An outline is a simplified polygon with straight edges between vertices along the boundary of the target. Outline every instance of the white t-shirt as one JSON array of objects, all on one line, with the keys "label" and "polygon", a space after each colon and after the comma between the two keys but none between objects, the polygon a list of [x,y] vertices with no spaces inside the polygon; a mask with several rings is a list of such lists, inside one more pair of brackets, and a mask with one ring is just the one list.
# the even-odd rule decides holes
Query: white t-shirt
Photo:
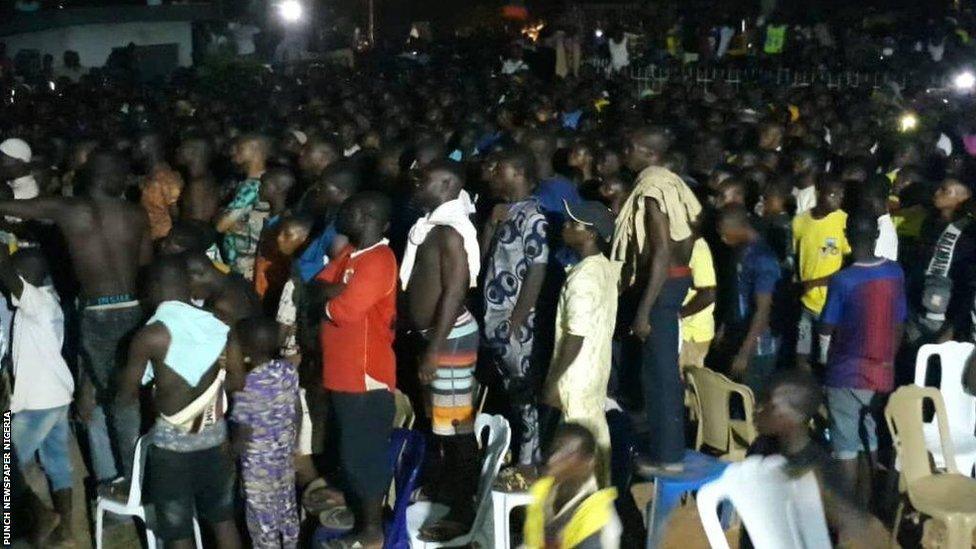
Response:
[{"label": "white t-shirt", "polygon": [[15,413],[21,410],[41,410],[64,406],[71,403],[74,390],[74,381],[61,352],[64,339],[64,317],[57,294],[52,286],[35,287],[25,282],[21,298],[12,297],[13,304],[16,308],[13,324],[12,351],[14,387],[10,410]]},{"label": "white t-shirt", "polygon": [[888,213],[878,218],[878,222],[879,236],[876,243],[875,256],[885,258],[894,261],[898,261],[898,250],[899,242],[895,226],[891,217]]},{"label": "white t-shirt", "polygon": [[608,45],[611,57],[612,68],[616,72],[629,65],[628,39],[625,35],[620,42],[617,42],[612,39],[608,40]]},{"label": "white t-shirt", "polygon": [[11,180],[8,183],[12,190],[16,200],[22,200],[35,198],[39,196],[39,187],[33,175],[28,175]]},{"label": "white t-shirt", "polygon": [[812,185],[803,189],[793,188],[793,196],[795,197],[796,207],[796,215],[798,216],[810,210],[816,206],[816,191],[815,186]]}]

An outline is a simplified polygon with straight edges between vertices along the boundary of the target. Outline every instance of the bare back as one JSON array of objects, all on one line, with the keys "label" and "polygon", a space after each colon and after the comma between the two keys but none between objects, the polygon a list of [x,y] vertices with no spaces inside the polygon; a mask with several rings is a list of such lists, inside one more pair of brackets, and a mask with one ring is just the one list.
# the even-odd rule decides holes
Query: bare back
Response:
[{"label": "bare back", "polygon": [[64,215],[57,221],[67,241],[73,266],[85,298],[136,294],[139,268],[150,260],[152,251],[147,215],[141,207],[119,199],[101,198],[76,198],[69,201]]},{"label": "bare back", "polygon": [[192,179],[186,186],[181,196],[181,219],[199,221],[209,223],[213,221],[220,207],[220,195],[217,184],[208,176],[202,178]]}]

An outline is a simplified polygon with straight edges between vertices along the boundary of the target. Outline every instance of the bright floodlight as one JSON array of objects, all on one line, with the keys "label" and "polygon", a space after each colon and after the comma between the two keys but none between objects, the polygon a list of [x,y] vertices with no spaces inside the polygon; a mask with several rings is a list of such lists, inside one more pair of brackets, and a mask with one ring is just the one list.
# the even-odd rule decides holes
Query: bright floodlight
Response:
[{"label": "bright floodlight", "polygon": [[602,29],[596,29],[595,32],[595,37],[598,38],[602,38],[604,34]]},{"label": "bright floodlight", "polygon": [[976,76],[970,71],[964,71],[953,77],[953,86],[960,91],[972,91],[976,86]]},{"label": "bright floodlight", "polygon": [[278,7],[279,15],[285,22],[292,23],[296,22],[302,18],[303,14],[303,5],[297,0],[283,0]]},{"label": "bright floodlight", "polygon": [[900,128],[902,132],[906,132],[914,130],[918,124],[918,119],[916,115],[912,113],[905,113],[900,119]]}]

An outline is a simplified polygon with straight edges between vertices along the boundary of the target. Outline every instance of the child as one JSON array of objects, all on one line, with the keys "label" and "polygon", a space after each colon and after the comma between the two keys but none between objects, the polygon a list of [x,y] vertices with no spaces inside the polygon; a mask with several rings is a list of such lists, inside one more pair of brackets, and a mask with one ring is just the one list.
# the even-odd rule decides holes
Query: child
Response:
[{"label": "child", "polygon": [[844,183],[837,180],[822,180],[816,185],[817,195],[816,205],[808,212],[796,216],[793,221],[793,242],[803,294],[801,300],[802,307],[796,352],[798,366],[809,368],[809,359],[814,347],[814,326],[818,321],[827,298],[827,286],[832,275],[841,269],[844,256],[851,252],[845,233],[847,213],[840,209],[844,200],[845,190]]},{"label": "child", "polygon": [[[811,470],[815,472],[821,487],[820,491],[828,524],[839,536],[839,547],[855,541],[861,542],[853,546],[874,547],[891,537],[879,521],[854,505],[850,500],[842,496],[843,489],[838,482],[840,476],[828,453],[811,435],[810,422],[817,414],[823,402],[822,390],[810,374],[795,369],[778,372],[770,382],[766,395],[755,409],[755,424],[759,436],[749,449],[749,455],[781,455],[786,458],[788,470],[792,476],[799,477]],[[753,547],[745,535],[740,547]]]},{"label": "child", "polygon": [[71,526],[73,470],[69,452],[70,431],[68,413],[74,389],[73,378],[61,353],[64,337],[64,317],[57,294],[51,282],[49,269],[43,255],[37,249],[23,249],[10,258],[8,246],[0,246],[0,283],[9,294],[16,311],[13,324],[12,352],[14,387],[9,409],[14,413],[11,437],[22,471],[34,459],[35,453],[39,453],[41,462],[49,479],[53,503],[61,521],[44,547],[74,546]]},{"label": "child", "polygon": [[614,549],[620,546],[621,524],[614,507],[617,491],[612,488],[599,490],[594,473],[597,462],[596,440],[588,429],[575,423],[561,425],[555,435],[550,456],[546,465],[546,476],[540,479],[530,490],[534,501],[527,507],[524,534],[524,546],[529,549],[556,547],[565,549],[591,547]]},{"label": "child", "polygon": [[620,265],[609,260],[601,250],[606,249],[613,234],[614,224],[611,212],[599,202],[585,202],[572,206],[565,204],[567,218],[562,231],[563,242],[582,259],[568,273],[560,295],[556,319],[556,340],[554,356],[546,385],[548,403],[562,411],[565,420],[579,423],[592,431],[597,441],[597,478],[604,487],[609,481],[610,436],[604,409],[612,359],[612,341],[617,309],[617,290],[620,274]]},{"label": "child", "polygon": [[231,418],[234,423],[235,446],[243,450],[240,457],[245,499],[247,525],[254,548],[297,548],[299,532],[299,519],[295,495],[295,473],[293,459],[300,406],[298,402],[298,376],[296,368],[290,362],[276,358],[278,346],[278,325],[272,319],[252,318],[240,322],[237,327],[245,364],[248,369],[244,389],[235,394]]}]

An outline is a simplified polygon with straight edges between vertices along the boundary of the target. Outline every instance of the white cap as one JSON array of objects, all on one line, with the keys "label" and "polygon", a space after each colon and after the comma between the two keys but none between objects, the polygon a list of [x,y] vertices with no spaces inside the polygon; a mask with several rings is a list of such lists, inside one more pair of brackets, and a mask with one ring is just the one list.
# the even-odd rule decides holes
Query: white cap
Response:
[{"label": "white cap", "polygon": [[27,163],[31,162],[32,152],[30,146],[24,141],[17,138],[11,138],[0,143],[0,151],[5,155],[21,161]]}]

